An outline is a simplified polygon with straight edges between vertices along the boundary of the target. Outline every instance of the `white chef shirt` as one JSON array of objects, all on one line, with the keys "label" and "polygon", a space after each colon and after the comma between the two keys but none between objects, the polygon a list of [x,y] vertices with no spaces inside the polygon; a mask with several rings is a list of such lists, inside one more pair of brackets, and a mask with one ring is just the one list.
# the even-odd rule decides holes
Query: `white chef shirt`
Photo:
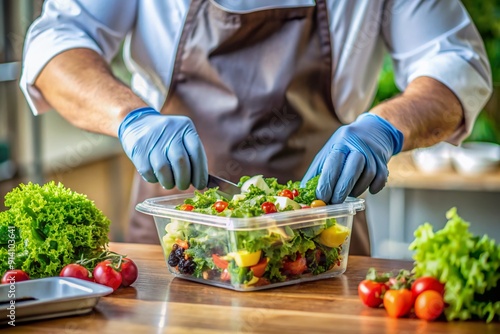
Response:
[{"label": "white chef shirt", "polygon": [[[457,130],[448,141],[458,143],[470,132],[475,119],[489,98],[492,89],[490,69],[482,41],[471,19],[459,0],[326,0],[329,13],[333,65],[332,100],[340,120],[347,123],[352,121],[369,107],[376,91],[378,75],[382,62],[384,51],[388,51],[394,63],[396,83],[401,91],[416,77],[427,76],[439,80],[453,91],[461,102],[465,113],[465,126]],[[115,56],[124,40],[124,59],[132,75],[131,86],[135,93],[156,109],[161,109],[169,87],[177,43],[190,0],[45,0],[42,15],[31,25],[26,37],[23,68],[20,85],[34,114],[40,114],[49,110],[50,106],[33,84],[40,72],[50,59],[63,51],[74,48],[89,48],[99,53],[109,62]],[[282,8],[292,6],[314,6],[315,0],[288,0],[279,2],[267,0],[207,0],[229,11],[242,13],[269,8]]]}]

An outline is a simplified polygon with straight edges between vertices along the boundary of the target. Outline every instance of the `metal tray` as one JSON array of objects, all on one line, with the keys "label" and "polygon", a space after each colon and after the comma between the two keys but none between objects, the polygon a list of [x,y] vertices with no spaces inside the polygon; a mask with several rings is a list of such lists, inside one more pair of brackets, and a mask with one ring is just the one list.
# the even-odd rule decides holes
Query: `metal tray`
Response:
[{"label": "metal tray", "polygon": [[[99,284],[75,278],[63,277],[50,277],[19,282],[13,285],[5,284],[0,284],[0,325],[4,325],[11,321],[10,315],[14,313],[15,319],[15,323],[21,322],[38,320],[73,315],[80,315],[90,312],[97,303],[100,297],[107,295],[113,292],[112,288]],[[11,304],[16,306],[13,311]],[[15,301],[14,304],[10,301]]]}]

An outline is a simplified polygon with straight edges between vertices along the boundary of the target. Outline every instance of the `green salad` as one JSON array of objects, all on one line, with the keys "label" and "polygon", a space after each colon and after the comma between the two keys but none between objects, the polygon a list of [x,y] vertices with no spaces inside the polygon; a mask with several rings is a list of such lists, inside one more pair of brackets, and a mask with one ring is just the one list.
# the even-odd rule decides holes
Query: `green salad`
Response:
[{"label": "green salad", "polygon": [[[271,224],[254,228],[237,228],[231,231],[224,227],[206,225],[183,220],[171,219],[166,226],[162,241],[170,270],[183,276],[229,284],[235,287],[245,288],[289,281],[307,276],[315,276],[323,273],[342,269],[344,255],[348,251],[342,248],[350,234],[350,229],[338,221],[344,217],[332,218],[325,214],[304,223],[288,225]],[[265,178],[260,175],[242,177],[239,184],[243,192],[228,199],[218,193],[218,189],[214,188],[201,192],[196,191],[193,197],[186,200],[175,209],[217,216],[236,218],[252,218],[286,211],[301,210],[327,205],[322,201],[316,199],[315,194],[319,176],[310,180],[304,189],[300,187],[300,182],[289,182],[280,185],[275,178]]]}]

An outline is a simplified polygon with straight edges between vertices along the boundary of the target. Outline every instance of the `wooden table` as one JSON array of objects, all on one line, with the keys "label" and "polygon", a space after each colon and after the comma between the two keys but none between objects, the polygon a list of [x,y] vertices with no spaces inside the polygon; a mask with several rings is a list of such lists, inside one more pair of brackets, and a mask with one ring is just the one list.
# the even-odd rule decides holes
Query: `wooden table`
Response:
[{"label": "wooden table", "polygon": [[114,334],[133,333],[143,334],[154,333],[339,333],[469,333],[477,334],[500,333],[500,323],[464,322],[428,322],[417,319],[393,319],[388,317],[384,309],[371,309],[364,306],[357,297],[357,285],[364,277],[368,268],[372,266],[385,271],[411,268],[411,262],[350,256],[346,273],[337,278],[254,292],[238,292],[174,278],[168,272],[160,246],[112,243],[111,249],[120,253],[128,254],[138,265],[140,272],[139,277],[132,287],[122,288],[108,296],[101,298],[94,311],[86,315],[33,322],[7,328],[8,333],[110,333]]}]

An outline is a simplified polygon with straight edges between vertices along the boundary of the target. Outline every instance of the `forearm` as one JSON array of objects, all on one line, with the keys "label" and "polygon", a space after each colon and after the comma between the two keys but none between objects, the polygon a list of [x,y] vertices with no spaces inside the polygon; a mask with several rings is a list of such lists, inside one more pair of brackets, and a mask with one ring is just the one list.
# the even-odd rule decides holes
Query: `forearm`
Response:
[{"label": "forearm", "polygon": [[438,81],[428,77],[419,77],[409,84],[405,91],[400,95],[376,106],[370,112],[378,115],[386,119],[404,134],[403,150],[410,150],[416,148],[429,146],[433,145],[450,137],[459,126],[461,126],[464,120],[463,109],[458,99],[450,89]]},{"label": "forearm", "polygon": [[42,93],[45,98],[63,117],[76,126],[83,129],[116,137],[119,125],[126,114],[133,110],[148,105],[133,93],[131,89],[114,77],[109,66],[100,55],[89,49],[72,49],[58,55],[49,62],[41,72],[34,84]]}]

